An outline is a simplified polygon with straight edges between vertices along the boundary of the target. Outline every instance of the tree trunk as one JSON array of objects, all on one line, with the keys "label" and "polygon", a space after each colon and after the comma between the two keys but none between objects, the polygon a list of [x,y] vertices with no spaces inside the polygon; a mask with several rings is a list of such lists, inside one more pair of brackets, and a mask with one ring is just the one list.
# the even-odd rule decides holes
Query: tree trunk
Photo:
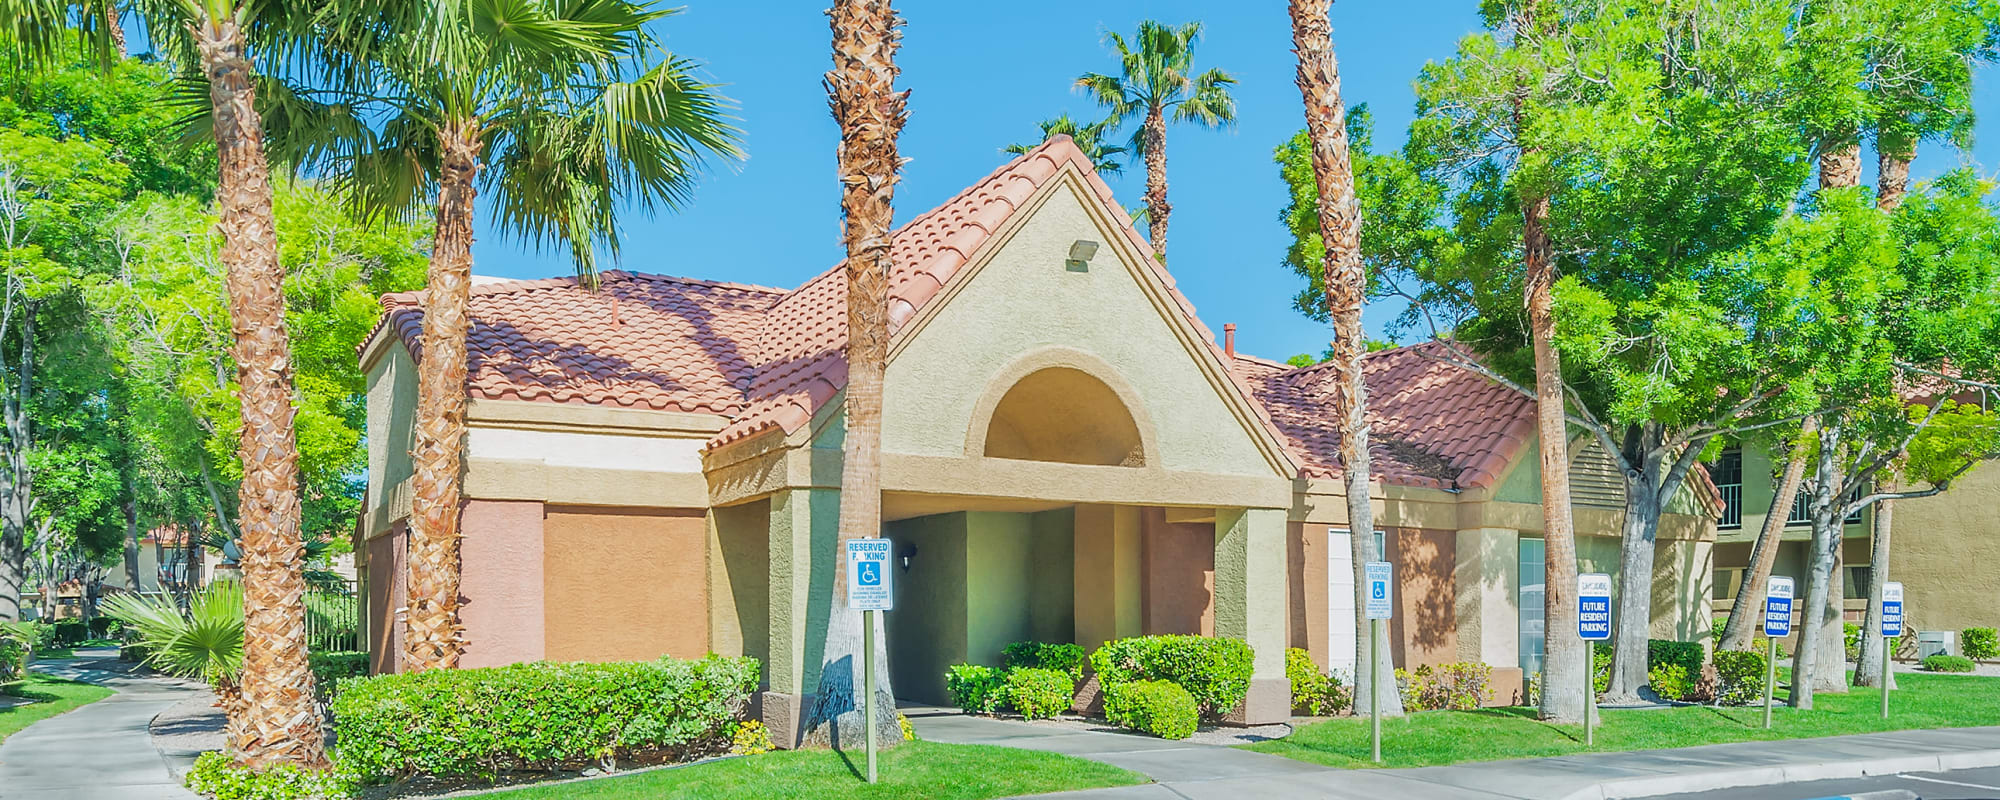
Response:
[{"label": "tree trunk", "polygon": [[245,33],[237,19],[209,19],[192,26],[209,84],[218,160],[217,203],[223,240],[221,259],[226,268],[242,418],[239,451],[243,475],[239,495],[240,542],[245,611],[245,631],[241,673],[244,720],[229,746],[241,762],[254,767],[286,762],[316,769],[327,765],[307,654],[291,361],[286,326],[282,267],[278,260],[267,162],[253,88],[253,68],[245,50]]},{"label": "tree trunk", "polygon": [[1147,171],[1145,195],[1149,239],[1156,257],[1164,261],[1166,256],[1168,225],[1172,207],[1168,199],[1165,144],[1166,126],[1163,109],[1154,107],[1149,109],[1143,123],[1144,158]]},{"label": "tree trunk", "polygon": [[1820,185],[1822,189],[1855,187],[1859,185],[1860,167],[1860,145],[1852,140],[1844,143],[1830,146],[1823,149],[1819,156],[1820,178]]},{"label": "tree trunk", "polygon": [[[0,468],[5,470],[5,483],[0,488],[0,560],[5,562],[0,568],[0,614],[12,613],[0,621],[18,621],[20,597],[27,577],[28,533],[34,508],[33,473],[28,456],[32,448],[32,424],[29,405],[33,386],[36,325],[36,303],[26,302],[22,310],[21,356],[12,390],[3,401],[5,442],[0,444]],[[53,591],[45,587],[42,594],[45,606]]]},{"label": "tree trunk", "polygon": [[137,518],[137,500],[132,496],[128,478],[126,496],[122,505],[124,516],[126,533],[124,543],[124,568],[127,591],[137,594],[142,592],[140,561],[140,539]]},{"label": "tree trunk", "polygon": [[99,7],[100,21],[105,27],[108,41],[113,54],[117,59],[122,60],[127,56],[127,45],[125,33],[120,22],[120,16],[117,0],[102,0]]},{"label": "tree trunk", "polygon": [[459,617],[461,486],[467,398],[466,380],[475,188],[481,132],[476,122],[463,120],[448,124],[439,132],[443,160],[433,250],[425,294],[417,411],[413,446],[412,515],[409,536],[408,612],[405,617],[406,668],[411,671],[456,668],[464,645]]},{"label": "tree trunk", "polygon": [[[889,0],[838,0],[829,12],[835,66],[826,75],[830,106],[842,133],[838,156],[846,254],[848,380],[845,389],[845,425],[837,545],[833,552],[815,554],[834,564],[834,595],[827,625],[825,648],[805,741],[844,750],[861,747],[865,741],[862,706],[855,699],[863,696],[862,612],[847,609],[845,541],[881,536],[880,437],[883,379],[889,335],[887,327],[887,281],[891,263],[893,192],[901,170],[896,141],[906,116],[906,94],[894,90],[900,21]],[[886,647],[877,614],[876,646],[870,656],[877,662],[875,741],[888,748],[902,742],[885,657]]]},{"label": "tree trunk", "polygon": [[[1787,463],[1752,550],[1748,572],[1736,595],[1717,649],[1741,651],[1751,649],[1754,637],[1762,630],[1763,604],[1769,578],[1782,542],[1782,536],[1801,485],[1806,465],[1803,450],[1796,442],[1790,450]],[[1804,442],[1817,434],[1817,417],[1807,417],[1802,424],[1799,441]]]},{"label": "tree trunk", "polygon": [[[1363,365],[1362,312],[1366,286],[1365,267],[1359,239],[1360,211],[1355,192],[1336,57],[1331,43],[1328,0],[1292,0],[1290,7],[1298,65],[1296,82],[1302,93],[1318,194],[1318,218],[1326,253],[1322,288],[1334,329],[1332,344],[1334,415],[1341,423],[1340,451],[1346,489],[1355,598],[1356,652],[1353,699],[1355,713],[1368,714],[1378,693],[1373,689],[1371,664],[1379,663],[1383,675],[1394,674],[1390,648],[1384,642],[1370,651],[1372,621],[1366,617],[1366,563],[1383,558],[1374,548],[1374,525],[1370,495],[1371,463]],[[1399,691],[1380,691],[1384,715],[1400,716],[1403,712]],[[1163,220],[1156,241],[1164,243]]]},{"label": "tree trunk", "polygon": [[[1838,596],[1839,590],[1828,590],[1831,582],[1838,579],[1835,554],[1840,546],[1839,520],[1833,517],[1836,492],[1831,489],[1839,478],[1836,453],[1842,432],[1838,425],[1826,425],[1820,429],[1811,507],[1813,531],[1807,579],[1803,599],[1805,613],[1798,631],[1789,702],[1794,708],[1811,709],[1818,683],[1810,678],[1817,673],[1819,662],[1828,658],[1826,639],[1821,633],[1827,623],[1829,595]],[[1843,660],[1842,643],[1837,637],[1832,644],[1831,659],[1836,662]],[[1838,629],[1839,619],[1836,613],[1832,622]]]},{"label": "tree trunk", "polygon": [[1896,145],[1883,143],[1884,150],[1878,160],[1879,173],[1877,197],[1877,208],[1885,212],[1892,212],[1899,207],[1907,193],[1912,157],[1906,146],[1894,149]]},{"label": "tree trunk", "polygon": [[[1873,523],[1871,527],[1871,561],[1867,611],[1862,624],[1857,662],[1853,677],[1853,686],[1877,687],[1881,684],[1885,639],[1879,635],[1882,628],[1882,599],[1884,586],[1888,579],[1894,500],[1884,499],[1875,503]],[[1895,492],[1894,486],[1885,480],[1879,490]],[[1888,688],[1896,688],[1895,676],[1890,674]]]},{"label": "tree trunk", "polygon": [[1627,463],[1638,462],[1641,466],[1625,475],[1625,498],[1621,538],[1620,583],[1615,624],[1614,651],[1606,703],[1621,704],[1645,702],[1639,691],[1648,684],[1648,669],[1652,591],[1658,525],[1663,504],[1662,461],[1669,455],[1662,451],[1662,432],[1656,423],[1643,424],[1638,452],[1626,453]]}]

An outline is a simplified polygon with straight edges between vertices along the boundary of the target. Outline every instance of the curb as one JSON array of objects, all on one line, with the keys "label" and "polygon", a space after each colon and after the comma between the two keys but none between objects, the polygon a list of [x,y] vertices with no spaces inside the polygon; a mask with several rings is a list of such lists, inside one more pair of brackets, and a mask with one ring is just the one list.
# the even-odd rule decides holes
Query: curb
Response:
[{"label": "curb", "polygon": [[1939,772],[2000,766],[2000,748],[1935,754],[1907,755],[1860,761],[1835,761],[1735,769],[1731,770],[1649,776],[1606,781],[1565,795],[1561,800],[1627,800],[1671,794],[1702,792],[1800,782],[1851,779],[1915,772]]}]

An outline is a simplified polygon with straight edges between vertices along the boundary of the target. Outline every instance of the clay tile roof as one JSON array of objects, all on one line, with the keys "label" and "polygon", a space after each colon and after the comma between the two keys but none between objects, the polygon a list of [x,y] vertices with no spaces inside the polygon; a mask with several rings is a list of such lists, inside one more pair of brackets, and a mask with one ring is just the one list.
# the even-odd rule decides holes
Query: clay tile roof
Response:
[{"label": "clay tile roof", "polygon": [[[767,310],[782,294],[769,288],[614,271],[602,274],[598,291],[585,290],[575,278],[495,282],[472,287],[467,390],[477,398],[610,405],[635,408],[728,415],[741,411],[758,357],[754,347]],[[395,331],[414,355],[420,357],[421,291],[386,295],[381,301],[386,313],[378,328]]]},{"label": "clay tile roof", "polygon": [[[1430,357],[1444,345],[1428,343],[1367,354],[1364,360],[1371,430],[1370,449],[1375,477],[1385,483],[1451,489],[1491,487],[1534,435],[1533,405],[1528,398],[1466,370]],[[1303,472],[1310,477],[1336,478],[1342,475],[1338,424],[1332,414],[1331,364],[1294,368],[1264,360],[1238,356],[1236,369],[1250,380],[1255,395],[1298,455]]]}]

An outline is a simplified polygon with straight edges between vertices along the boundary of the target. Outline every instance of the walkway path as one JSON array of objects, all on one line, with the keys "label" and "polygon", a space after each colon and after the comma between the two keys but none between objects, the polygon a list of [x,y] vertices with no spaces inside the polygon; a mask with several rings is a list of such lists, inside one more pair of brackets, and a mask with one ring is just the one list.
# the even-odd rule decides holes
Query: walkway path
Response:
[{"label": "walkway path", "polygon": [[1153,777],[1154,784],[1062,794],[1066,800],[1243,800],[1254,797],[1330,798],[1336,800],[1603,800],[1830,779],[2000,766],[2000,727],[1910,731],[1815,739],[1808,747],[1799,740],[1712,745],[1680,749],[1596,754],[1399,770],[1337,770],[1248,751],[1167,741],[1123,733],[1084,731],[1058,724],[1027,723],[963,716],[952,710],[907,710],[921,737],[945,743],[988,744],[1064,753],[1131,769]]},{"label": "walkway path", "polygon": [[30,726],[0,743],[0,800],[194,800],[195,795],[182,788],[151,741],[148,723],[161,711],[201,689],[188,682],[131,674],[129,666],[116,661],[116,650],[79,651],[76,659],[35,665],[35,670],[55,676],[98,684],[117,690],[116,695]]}]

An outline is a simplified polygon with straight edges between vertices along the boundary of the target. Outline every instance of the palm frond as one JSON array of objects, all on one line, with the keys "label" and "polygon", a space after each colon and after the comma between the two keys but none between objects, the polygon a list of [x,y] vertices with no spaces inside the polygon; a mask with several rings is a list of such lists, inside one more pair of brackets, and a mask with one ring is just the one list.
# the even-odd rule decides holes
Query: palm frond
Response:
[{"label": "palm frond", "polygon": [[178,677],[199,678],[218,686],[235,684],[241,673],[244,632],[244,606],[241,586],[233,581],[218,581],[198,593],[185,616],[169,597],[120,594],[106,600],[102,610],[136,634],[136,643],[146,651],[146,665]]}]

